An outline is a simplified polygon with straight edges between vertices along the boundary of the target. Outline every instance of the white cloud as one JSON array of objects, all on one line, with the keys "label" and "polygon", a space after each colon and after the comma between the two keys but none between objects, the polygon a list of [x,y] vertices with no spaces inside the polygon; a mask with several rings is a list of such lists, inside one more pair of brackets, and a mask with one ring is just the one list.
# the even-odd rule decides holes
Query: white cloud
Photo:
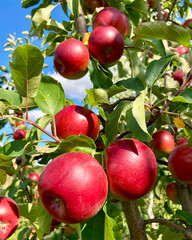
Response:
[{"label": "white cloud", "polygon": [[53,73],[48,73],[48,75],[52,77],[62,84],[63,88],[65,92],[66,97],[72,99],[81,101],[86,96],[86,92],[85,89],[89,89],[93,87],[93,85],[91,81],[88,72],[83,78],[76,80],[69,80],[65,78],[64,78],[57,73],[55,72]]}]

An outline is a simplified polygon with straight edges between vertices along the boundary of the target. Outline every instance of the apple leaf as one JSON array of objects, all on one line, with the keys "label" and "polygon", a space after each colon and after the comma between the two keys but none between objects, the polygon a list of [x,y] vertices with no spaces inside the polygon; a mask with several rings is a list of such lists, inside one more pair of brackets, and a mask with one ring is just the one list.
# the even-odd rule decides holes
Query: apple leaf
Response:
[{"label": "apple leaf", "polygon": [[22,8],[27,8],[35,5],[39,3],[41,1],[39,0],[23,0],[22,3]]},{"label": "apple leaf", "polygon": [[191,37],[188,31],[182,27],[181,26],[173,25],[168,26],[165,21],[157,21],[155,22],[148,22],[144,23],[141,25],[136,29],[135,30],[135,35],[133,39],[135,40],[148,38],[155,39],[159,39],[171,41],[176,42],[184,46],[189,48],[191,45],[190,43]]},{"label": "apple leaf", "polygon": [[188,88],[185,92],[180,95],[175,97],[170,95],[170,96],[167,98],[173,102],[179,102],[188,103],[192,103],[192,89],[190,88]]},{"label": "apple leaf", "polygon": [[[44,59],[40,50],[36,47],[30,44],[24,44],[24,45],[16,47],[16,48],[12,55],[12,60],[11,60],[9,65],[10,65],[11,74],[15,84],[17,91],[21,96],[26,97],[27,93],[28,92],[28,97],[33,97],[36,95],[41,79],[41,74],[43,66],[44,60]],[[28,83],[28,91],[27,90],[27,81]]]},{"label": "apple leaf", "polygon": [[118,105],[108,117],[106,121],[106,126],[105,130],[107,141],[106,147],[108,147],[114,140],[118,132],[118,127],[120,120],[121,117],[124,112],[130,107],[131,103],[132,102],[127,101],[123,101],[118,104]]},{"label": "apple leaf", "polygon": [[108,96],[107,92],[103,89],[99,88],[95,89],[86,89],[87,97],[86,95],[85,102],[86,102],[92,107],[100,105],[103,103],[110,104],[109,99],[108,101]]},{"label": "apple leaf", "polygon": [[27,203],[23,204],[19,204],[20,214],[22,216],[29,220],[29,221],[34,222],[35,222],[36,219],[38,215],[37,206],[33,203]]},{"label": "apple leaf", "polygon": [[122,92],[127,91],[127,89],[122,85],[118,86],[115,84],[111,86],[107,92],[108,93],[108,97],[110,98],[115,95]]},{"label": "apple leaf", "polygon": [[18,93],[8,90],[1,88],[0,89],[0,98],[1,100],[5,100],[11,104],[13,106],[18,106],[22,103],[22,99],[20,95]]},{"label": "apple leaf", "polygon": [[0,100],[0,115],[4,115],[6,111],[6,105],[2,102]]},{"label": "apple leaf", "polygon": [[169,55],[165,57],[160,58],[162,59],[152,61],[148,66],[147,69],[145,79],[146,77],[146,84],[150,87],[152,87],[155,82],[160,78],[169,64],[172,59],[173,55]]},{"label": "apple leaf", "polygon": [[[96,215],[89,220],[84,223],[81,224],[83,230],[82,231],[82,240],[103,240],[106,238],[104,237],[105,231],[105,214],[103,210],[100,210]],[[105,240],[109,240],[109,237],[108,239]]]},{"label": "apple leaf", "polygon": [[192,225],[192,214],[188,212],[181,210],[177,210],[176,213],[175,217],[176,217],[187,222],[187,224]]},{"label": "apple leaf", "polygon": [[43,48],[46,43],[49,43],[50,46],[50,42],[51,44],[53,40],[57,37],[57,33],[53,32],[49,32],[45,38],[43,39],[41,44],[41,48]]},{"label": "apple leaf", "polygon": [[67,33],[67,31],[65,29],[63,24],[58,22],[57,21],[53,19],[49,19],[47,22],[46,26],[46,30],[52,31],[50,30],[52,30],[56,32],[63,32]]},{"label": "apple leaf", "polygon": [[49,114],[53,116],[54,115],[61,110],[64,106],[65,95],[62,87],[61,84],[51,77],[49,76],[42,76],[41,82],[36,96],[34,99],[36,103],[41,110],[43,112]]},{"label": "apple leaf", "polygon": [[59,149],[62,153],[71,152],[77,151],[84,152],[94,155],[94,154],[96,150],[96,146],[94,140],[84,135],[81,134],[77,136],[71,136],[67,138],[59,145]]},{"label": "apple leaf", "polygon": [[115,85],[119,87],[122,86],[123,86],[127,89],[138,91],[141,91],[145,89],[145,87],[142,81],[138,78],[129,78],[129,79],[118,81]]},{"label": "apple leaf", "polygon": [[35,13],[32,18],[33,23],[36,28],[40,27],[41,24],[48,21],[50,19],[51,13],[57,5],[53,5],[51,4],[46,7],[44,8],[39,8]]},{"label": "apple leaf", "polygon": [[4,185],[6,181],[6,172],[4,170],[0,169],[0,184]]},{"label": "apple leaf", "polygon": [[177,232],[169,230],[170,229],[165,229],[165,231],[163,233],[162,240],[168,240],[172,239],[177,240],[181,240],[185,239],[185,237],[181,232]]},{"label": "apple leaf", "polygon": [[79,14],[79,0],[67,0],[67,4],[69,8],[69,9],[76,20],[78,18]]},{"label": "apple leaf", "polygon": [[144,41],[153,46],[159,53],[162,57],[165,57],[166,55],[165,47],[164,46],[162,40],[158,39],[149,39],[145,38]]},{"label": "apple leaf", "polygon": [[[94,86],[94,88],[102,88],[107,90],[108,89],[113,85],[112,81],[112,77],[113,77],[111,72],[106,68],[105,68],[98,63],[98,61],[96,61],[92,59],[92,60],[89,61],[88,67],[90,74],[90,78]],[[101,80],[102,78],[102,82]]]}]

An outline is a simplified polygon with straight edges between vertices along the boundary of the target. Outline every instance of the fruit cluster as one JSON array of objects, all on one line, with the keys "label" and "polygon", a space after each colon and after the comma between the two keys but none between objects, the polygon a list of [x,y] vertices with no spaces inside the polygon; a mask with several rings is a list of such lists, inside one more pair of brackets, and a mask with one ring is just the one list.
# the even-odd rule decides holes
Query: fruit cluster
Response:
[{"label": "fruit cluster", "polygon": [[84,76],[87,72],[87,67],[90,59],[90,55],[99,61],[101,64],[110,66],[117,62],[121,57],[123,53],[124,49],[124,38],[128,37],[129,31],[129,21],[125,14],[124,14],[119,10],[115,8],[111,7],[107,7],[97,13],[93,21],[92,26],[93,30],[90,35],[88,42],[88,48],[79,40],[73,39],[69,39],[64,41],[58,45],[54,53],[54,64],[55,68],[60,75],[68,79],[78,79]]}]

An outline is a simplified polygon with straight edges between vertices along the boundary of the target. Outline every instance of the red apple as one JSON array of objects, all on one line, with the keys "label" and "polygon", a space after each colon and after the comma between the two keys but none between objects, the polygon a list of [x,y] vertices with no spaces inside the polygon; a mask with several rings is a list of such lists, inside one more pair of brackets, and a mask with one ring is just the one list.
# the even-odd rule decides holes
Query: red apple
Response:
[{"label": "red apple", "polygon": [[155,7],[156,9],[156,0],[147,0],[149,7],[150,8],[154,9]]},{"label": "red apple", "polygon": [[173,137],[171,133],[163,130],[164,131],[158,131],[154,133],[153,132],[152,139],[149,144],[152,149],[156,155],[163,156],[165,154],[170,154],[175,147],[175,142]]},{"label": "red apple", "polygon": [[169,157],[168,162],[168,167],[170,171],[174,178],[181,182],[188,184],[192,184],[192,145],[187,144],[183,144],[178,146],[172,151],[172,152]]},{"label": "red apple", "polygon": [[15,111],[16,116],[19,117],[23,115],[23,113],[18,111]]},{"label": "red apple", "polygon": [[179,139],[177,143],[177,145],[186,144],[187,144],[187,138],[185,137],[183,137]]},{"label": "red apple", "polygon": [[88,41],[88,45],[90,52],[93,56],[94,58],[98,59],[101,64],[107,65],[111,65],[115,63],[119,60],[123,53],[124,49],[124,41],[122,36],[119,31],[115,28],[111,26],[99,26],[93,30],[90,36]]},{"label": "red apple", "polygon": [[[95,140],[96,140],[99,134],[100,128],[100,123],[98,118],[96,114],[90,110],[86,108],[76,105],[70,105],[65,107],[62,110],[56,114],[55,119],[57,136],[61,139],[64,139],[68,137],[73,135],[77,135],[81,134],[86,135]],[[53,133],[53,129],[52,127],[52,131]]]},{"label": "red apple", "polygon": [[26,135],[26,131],[22,129],[17,129],[19,130],[16,130],[13,136],[14,139],[16,140],[20,140],[24,139]]},{"label": "red apple", "polygon": [[85,221],[94,216],[102,207],[106,199],[108,191],[108,182],[104,170],[97,160],[87,153],[79,152],[68,152],[57,157],[48,164],[40,176],[39,184],[38,185],[39,197],[46,210],[58,221],[66,223],[77,223]]},{"label": "red apple", "polygon": [[148,57],[149,58],[153,58],[154,54],[151,52],[149,52]]},{"label": "red apple", "polygon": [[183,72],[181,69],[179,69],[175,71],[172,76],[174,80],[178,81],[180,85],[181,86],[183,82],[184,73]]},{"label": "red apple", "polygon": [[20,120],[21,121],[15,121],[15,127],[17,127],[21,125],[24,125],[24,121]]},{"label": "red apple", "polygon": [[188,48],[187,48],[183,46],[180,46],[176,48],[176,52],[181,55],[189,53],[189,52]]},{"label": "red apple", "polygon": [[90,59],[89,52],[87,48],[81,41],[74,39],[69,39],[60,43],[55,50],[53,59],[54,65],[59,74],[64,77],[68,79],[78,79],[84,76],[87,72],[87,66]]},{"label": "red apple", "polygon": [[[192,23],[192,19],[189,19],[185,21],[182,26],[185,28],[186,28]],[[190,28],[191,28],[191,27],[190,26]]]},{"label": "red apple", "polygon": [[114,142],[108,147],[106,154],[106,165],[109,184],[109,188],[113,196],[118,199],[123,200],[134,200],[142,197],[148,193],[154,185],[156,180],[157,171],[156,160],[155,156],[151,149],[143,143],[137,140],[133,139],[122,139]]},{"label": "red apple", "polygon": [[115,8],[111,7],[107,7],[99,12],[95,17],[93,21],[92,28],[94,29],[100,26],[111,26],[115,27],[122,35],[124,39],[125,38],[128,36],[130,27],[129,25],[129,21],[125,14],[123,13],[119,10]]},{"label": "red apple", "polygon": [[179,200],[179,195],[178,191],[177,184],[176,182],[170,182],[166,187],[166,194],[169,199],[174,202],[178,202]]},{"label": "red apple", "polygon": [[30,173],[28,179],[32,180],[32,185],[35,186],[36,186],[39,181],[39,175],[36,173]]},{"label": "red apple", "polygon": [[18,226],[19,225],[20,217],[19,209],[17,203],[10,198],[1,196],[0,199],[0,240],[4,240],[8,238],[14,233]]}]

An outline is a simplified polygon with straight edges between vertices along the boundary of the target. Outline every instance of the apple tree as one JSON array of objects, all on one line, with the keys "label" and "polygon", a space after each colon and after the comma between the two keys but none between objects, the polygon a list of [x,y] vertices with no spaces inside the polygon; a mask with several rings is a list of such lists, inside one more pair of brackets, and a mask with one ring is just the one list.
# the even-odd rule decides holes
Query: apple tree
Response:
[{"label": "apple tree", "polygon": [[[10,56],[9,69],[1,65],[0,92],[0,197],[0,239],[27,239],[112,240],[129,239],[133,240],[158,239],[192,239],[192,105],[192,54],[191,50],[192,24],[191,2],[187,0],[180,1],[140,0],[22,0],[22,8],[31,8],[31,28],[22,39],[10,34],[4,50],[11,52]],[[85,89],[86,95],[80,106],[65,96],[65,86],[46,73],[45,59],[51,59],[52,63],[50,67],[63,77],[75,83],[85,75],[92,84],[92,89]],[[31,111],[39,109],[43,115],[34,122],[30,117]],[[59,7],[62,12],[64,20],[60,23],[54,13]],[[32,41],[34,37],[38,38],[41,46]],[[10,73],[10,80],[5,73]]]}]

